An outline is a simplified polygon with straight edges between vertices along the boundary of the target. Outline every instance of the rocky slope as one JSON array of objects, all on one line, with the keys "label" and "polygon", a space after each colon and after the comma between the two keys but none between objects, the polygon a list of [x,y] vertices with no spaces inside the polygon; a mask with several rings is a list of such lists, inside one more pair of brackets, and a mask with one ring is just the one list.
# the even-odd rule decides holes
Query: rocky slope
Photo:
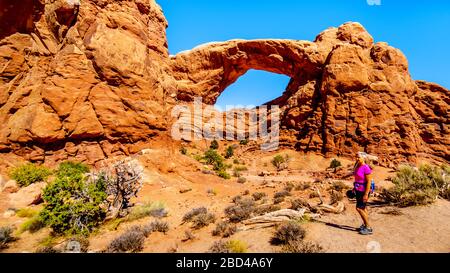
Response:
[{"label": "rocky slope", "polygon": [[165,31],[168,24],[159,6],[152,0],[28,0],[24,1],[2,0],[0,6],[0,153],[14,154],[33,161],[49,163],[66,159],[75,159],[95,163],[106,157],[134,153],[148,146],[159,137],[168,137],[173,120],[170,116],[171,108],[181,103],[189,104],[198,95],[207,104],[213,104],[221,93],[249,69],[258,69],[287,75],[292,78],[283,96],[268,104],[279,104],[282,109],[282,141],[302,151],[311,151],[329,154],[351,155],[359,149],[379,155],[384,164],[425,157],[440,161],[450,161],[449,112],[450,95],[448,90],[435,84],[412,80],[408,71],[408,62],[401,52],[385,43],[374,43],[373,39],[359,23],[348,23],[336,28],[331,28],[319,34],[314,42],[291,40],[236,40],[220,43],[207,44],[174,56],[169,56]]}]

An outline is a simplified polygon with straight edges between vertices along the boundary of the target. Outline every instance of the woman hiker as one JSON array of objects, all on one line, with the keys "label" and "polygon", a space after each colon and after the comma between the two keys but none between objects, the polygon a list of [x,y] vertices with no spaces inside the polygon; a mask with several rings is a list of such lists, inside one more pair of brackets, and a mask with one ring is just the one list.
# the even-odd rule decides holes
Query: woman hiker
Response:
[{"label": "woman hiker", "polygon": [[353,190],[357,201],[356,206],[356,210],[360,215],[363,221],[363,225],[359,229],[359,233],[363,235],[370,235],[374,232],[369,222],[369,215],[367,207],[367,203],[372,189],[372,170],[369,164],[370,160],[375,157],[369,155],[365,153],[359,152],[357,155],[356,161],[353,174],[355,179],[354,182],[354,188]]}]

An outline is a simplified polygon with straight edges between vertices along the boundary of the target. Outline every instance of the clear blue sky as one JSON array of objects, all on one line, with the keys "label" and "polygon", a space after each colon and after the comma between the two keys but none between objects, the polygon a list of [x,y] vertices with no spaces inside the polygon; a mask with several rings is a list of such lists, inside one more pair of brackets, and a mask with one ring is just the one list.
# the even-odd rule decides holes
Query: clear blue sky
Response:
[{"label": "clear blue sky", "polygon": [[[248,39],[270,38],[312,40],[322,31],[331,26],[337,26],[349,21],[361,22],[377,41],[384,41],[401,50],[408,58],[411,73],[414,79],[421,79],[438,83],[450,89],[449,67],[450,61],[450,1],[446,0],[423,1],[409,0],[381,0],[381,6],[369,6],[365,0],[198,0],[156,0],[162,7],[169,24],[167,32],[170,53],[174,54],[194,47],[200,44],[213,41],[224,41],[237,38]],[[289,80],[286,76],[257,71],[250,71],[224,92],[217,103],[221,106],[231,104],[258,105],[281,95]]]}]

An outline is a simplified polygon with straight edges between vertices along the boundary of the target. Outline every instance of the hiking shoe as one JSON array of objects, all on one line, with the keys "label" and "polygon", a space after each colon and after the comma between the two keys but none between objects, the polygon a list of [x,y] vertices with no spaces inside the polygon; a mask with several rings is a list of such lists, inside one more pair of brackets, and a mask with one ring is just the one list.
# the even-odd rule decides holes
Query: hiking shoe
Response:
[{"label": "hiking shoe", "polygon": [[365,228],[365,225],[363,224],[356,230],[359,231],[360,231]]},{"label": "hiking shoe", "polygon": [[359,231],[359,234],[364,235],[371,235],[373,234],[373,230],[374,229],[365,227],[363,228]]}]

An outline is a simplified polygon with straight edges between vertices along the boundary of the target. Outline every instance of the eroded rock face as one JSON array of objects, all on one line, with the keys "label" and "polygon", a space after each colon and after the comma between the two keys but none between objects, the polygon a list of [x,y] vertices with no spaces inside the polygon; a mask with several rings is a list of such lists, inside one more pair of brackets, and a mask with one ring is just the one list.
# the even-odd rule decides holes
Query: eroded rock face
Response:
[{"label": "eroded rock face", "polygon": [[[173,121],[170,117],[171,108],[178,103],[190,103],[196,97],[202,97],[204,103],[213,105],[223,90],[252,68],[288,75],[292,78],[283,96],[269,103],[281,105],[282,113],[282,142],[303,151],[313,151],[328,154],[352,155],[355,151],[364,150],[379,155],[384,163],[427,157],[440,161],[449,161],[449,90],[434,84],[412,81],[408,71],[408,62],[401,52],[385,43],[375,43],[369,33],[358,23],[348,23],[336,28],[330,28],[319,34],[314,42],[291,40],[235,40],[227,42],[207,44],[174,56],[169,56],[165,31],[167,23],[161,10],[154,0],[131,0],[125,1],[103,0],[38,0],[16,1],[5,0],[0,3],[0,147],[1,153],[13,153],[33,161],[50,163],[67,159],[72,159],[95,163],[107,157],[125,155],[139,151],[160,136],[167,137]],[[15,16],[19,11],[23,16]]]}]

